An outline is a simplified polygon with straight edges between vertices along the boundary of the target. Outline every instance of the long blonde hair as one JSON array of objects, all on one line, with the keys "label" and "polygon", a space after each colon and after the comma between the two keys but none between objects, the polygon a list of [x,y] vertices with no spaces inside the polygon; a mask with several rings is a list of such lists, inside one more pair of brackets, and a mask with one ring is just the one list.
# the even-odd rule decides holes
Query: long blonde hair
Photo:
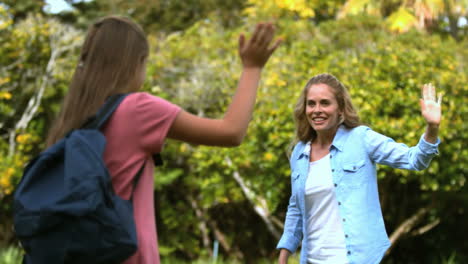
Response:
[{"label": "long blonde hair", "polygon": [[294,111],[294,118],[296,127],[294,145],[299,141],[306,142],[313,140],[317,135],[316,131],[312,128],[307,119],[306,112],[305,114],[307,94],[310,87],[315,84],[325,84],[332,88],[334,94],[339,106],[339,110],[343,112],[342,117],[342,124],[349,128],[357,127],[362,124],[355,108],[352,103],[351,98],[345,86],[334,76],[327,73],[323,73],[315,76],[310,79],[305,86],[296,104]]},{"label": "long blonde hair", "polygon": [[80,54],[79,61],[76,67],[68,92],[63,101],[61,110],[54,124],[49,132],[46,142],[47,146],[54,144],[68,132],[79,127],[91,116],[95,114],[106,98],[114,94],[132,92],[138,90],[141,85],[138,81],[149,53],[149,45],[143,30],[135,23],[126,17],[109,16],[101,19],[90,26]]}]

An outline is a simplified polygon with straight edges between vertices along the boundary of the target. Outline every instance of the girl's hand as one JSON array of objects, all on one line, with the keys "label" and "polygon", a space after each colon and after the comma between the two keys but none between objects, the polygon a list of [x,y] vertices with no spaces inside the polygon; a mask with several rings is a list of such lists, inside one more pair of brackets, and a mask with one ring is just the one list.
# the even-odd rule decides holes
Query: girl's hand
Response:
[{"label": "girl's hand", "polygon": [[259,23],[250,39],[246,40],[245,36],[242,33],[239,38],[239,54],[241,58],[243,66],[246,68],[262,68],[266,63],[271,55],[279,45],[281,42],[281,40],[277,40],[273,45],[271,45],[274,35],[275,29],[272,23]]},{"label": "girl's hand", "polygon": [[435,87],[431,83],[422,85],[422,99],[420,99],[421,111],[422,115],[426,121],[428,126],[439,126],[441,119],[441,107],[442,95],[440,92],[436,101],[436,94]]}]

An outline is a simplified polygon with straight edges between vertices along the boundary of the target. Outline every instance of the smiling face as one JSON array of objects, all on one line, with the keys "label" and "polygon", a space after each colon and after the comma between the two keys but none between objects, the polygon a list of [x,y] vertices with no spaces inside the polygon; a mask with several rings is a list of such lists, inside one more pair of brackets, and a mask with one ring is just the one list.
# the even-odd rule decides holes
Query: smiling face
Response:
[{"label": "smiling face", "polygon": [[319,83],[321,84],[314,84],[310,86],[307,92],[305,112],[306,112],[307,119],[312,128],[319,134],[335,133],[340,122],[342,112],[339,108],[339,106],[332,88],[325,84]]}]

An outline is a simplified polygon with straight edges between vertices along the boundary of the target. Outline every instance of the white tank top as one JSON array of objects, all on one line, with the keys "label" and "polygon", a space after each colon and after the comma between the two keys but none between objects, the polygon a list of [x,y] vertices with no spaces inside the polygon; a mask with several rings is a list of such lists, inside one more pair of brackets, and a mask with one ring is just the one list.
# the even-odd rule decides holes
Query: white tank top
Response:
[{"label": "white tank top", "polygon": [[307,263],[316,264],[348,264],[349,262],[346,256],[346,249],[343,229],[338,209],[338,206],[334,190],[330,165],[330,154],[317,161],[310,162],[308,175],[305,187],[306,237],[308,246],[307,259]]}]

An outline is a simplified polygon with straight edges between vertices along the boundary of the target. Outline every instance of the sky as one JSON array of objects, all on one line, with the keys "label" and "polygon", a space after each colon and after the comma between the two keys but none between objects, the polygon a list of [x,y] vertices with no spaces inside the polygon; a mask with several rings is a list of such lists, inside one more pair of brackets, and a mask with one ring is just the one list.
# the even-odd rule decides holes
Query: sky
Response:
[{"label": "sky", "polygon": [[71,6],[63,0],[45,0],[46,3],[45,10],[51,13],[59,13],[60,11],[67,10],[71,10]]}]

